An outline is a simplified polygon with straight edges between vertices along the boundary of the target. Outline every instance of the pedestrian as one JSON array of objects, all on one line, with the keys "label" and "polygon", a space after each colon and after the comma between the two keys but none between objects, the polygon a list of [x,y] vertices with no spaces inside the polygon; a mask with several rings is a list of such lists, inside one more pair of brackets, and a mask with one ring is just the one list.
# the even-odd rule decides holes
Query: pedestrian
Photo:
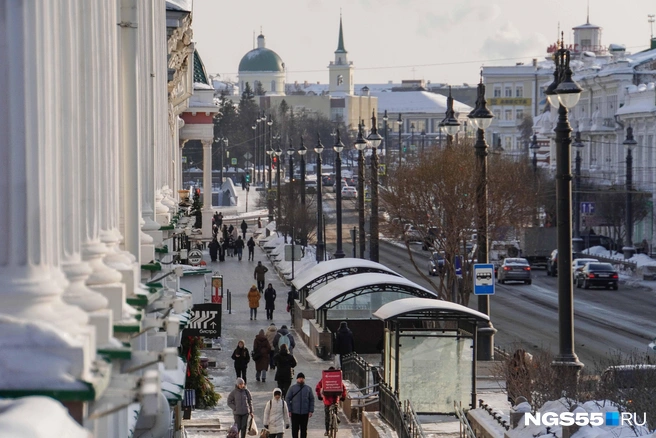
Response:
[{"label": "pedestrian", "polygon": [[234,255],[235,243],[233,238],[229,234],[228,238],[228,242],[227,253],[228,256],[233,257]]},{"label": "pedestrian", "polygon": [[253,416],[253,411],[252,396],[249,390],[247,389],[245,380],[241,378],[237,378],[235,387],[228,396],[227,404],[233,411],[234,420],[237,425],[241,438],[245,438],[248,427],[249,421]]},{"label": "pedestrian", "polygon": [[225,254],[227,249],[227,245],[223,239],[221,239],[219,243],[218,252],[219,263],[220,262],[224,262],[225,260]]},{"label": "pedestrian", "polygon": [[246,179],[244,175],[242,175],[241,180],[242,190],[246,190]]},{"label": "pedestrian", "polygon": [[338,364],[341,370],[343,355],[349,354],[353,352],[355,348],[354,337],[350,329],[349,329],[346,321],[341,321],[335,337],[335,351],[336,355],[339,355],[339,359],[336,358],[336,364]]},{"label": "pedestrian", "polygon": [[250,360],[250,356],[248,350],[245,346],[244,340],[239,340],[237,348],[233,352],[231,357],[234,362],[234,366],[237,378],[242,378],[246,383],[247,379],[247,370],[248,364]]},{"label": "pedestrian", "polygon": [[294,324],[294,304],[296,299],[299,299],[299,295],[297,290],[293,284],[291,289],[288,293],[287,300],[287,312],[290,312],[290,316],[292,325]]},{"label": "pedestrian", "polygon": [[237,228],[235,227],[234,226],[231,232],[231,235],[234,241],[236,241],[238,236],[239,236],[239,232]]},{"label": "pedestrian", "polygon": [[269,438],[283,438],[284,430],[290,428],[289,419],[289,412],[287,404],[282,395],[282,390],[276,387],[273,391],[273,398],[266,403],[264,412],[263,421],[264,427],[269,433]]},{"label": "pedestrian", "polygon": [[219,229],[221,229],[223,224],[223,216],[222,212],[217,213],[219,214],[215,213],[215,222]]},{"label": "pedestrian", "polygon": [[242,260],[243,251],[245,244],[244,246],[244,242],[241,237],[242,236],[238,236],[237,240],[235,242],[235,250],[238,257],[239,262],[240,261]]},{"label": "pedestrian", "polygon": [[312,416],[314,411],[314,404],[315,398],[311,387],[305,384],[305,375],[298,372],[296,384],[290,387],[286,395],[286,399],[291,413],[292,433],[292,438],[298,438],[300,433],[300,438],[306,438],[308,421]]},{"label": "pedestrian", "polygon": [[219,226],[219,213],[217,212],[215,212],[213,216],[213,224]]},{"label": "pedestrian", "polygon": [[225,224],[222,229],[222,236],[224,241],[227,242],[228,238],[229,235],[227,226]]},{"label": "pedestrian", "polygon": [[261,261],[258,261],[258,263],[254,271],[254,278],[257,282],[257,289],[261,292],[263,291],[264,287],[265,279],[265,275],[268,270],[269,269],[264,266],[263,266]]},{"label": "pedestrian", "polygon": [[274,338],[273,345],[276,352],[278,352],[282,345],[286,345],[291,354],[295,347],[295,342],[294,337],[290,334],[287,325],[282,325]]},{"label": "pedestrian", "polygon": [[278,330],[275,324],[275,323],[272,322],[265,332],[265,334],[270,345],[272,350],[272,352],[270,355],[270,367],[272,370],[275,369],[275,365],[273,359],[275,353],[275,349],[273,345],[273,342]]},{"label": "pedestrian", "polygon": [[210,242],[208,246],[209,252],[211,259],[212,263],[217,261],[218,249],[220,245],[218,241],[215,236],[211,242]]},{"label": "pedestrian", "polygon": [[287,391],[291,384],[293,373],[293,369],[297,364],[295,357],[289,351],[286,345],[283,345],[278,353],[274,355],[274,363],[276,368],[275,379],[283,394],[287,394]]},{"label": "pedestrian", "polygon": [[243,240],[244,238],[245,240],[248,227],[247,223],[246,223],[245,219],[243,219],[241,224],[240,227],[242,231],[243,236]]},{"label": "pedestrian", "polygon": [[259,381],[266,382],[266,374],[268,370],[270,360],[270,356],[272,353],[272,349],[262,328],[254,340],[252,352],[252,357],[255,363],[256,371],[256,380]]},{"label": "pedestrian", "polygon": [[219,228],[216,224],[213,224],[212,227],[212,232],[213,238],[218,238]]},{"label": "pedestrian", "polygon": [[234,226],[231,224],[228,228],[229,229],[227,229],[229,237],[231,234],[232,236],[233,229],[234,231]]},{"label": "pedestrian", "polygon": [[267,317],[267,320],[273,320],[273,312],[275,309],[275,301],[277,294],[271,283],[269,283],[267,288],[264,293],[265,304],[265,308]]},{"label": "pedestrian", "polygon": [[260,217],[258,217],[257,221],[257,225],[258,229],[261,229],[262,227],[262,222]]},{"label": "pedestrian", "polygon": [[[316,393],[319,400],[323,400],[325,417],[325,436],[329,436],[330,420],[330,407],[335,404],[339,404],[340,400],[345,400],[346,396],[346,388],[343,382],[341,392],[324,392],[323,387],[323,381],[324,380],[320,379],[315,388]],[[331,366],[328,370],[330,371],[335,370],[335,368]]]},{"label": "pedestrian", "polygon": [[261,295],[256,286],[252,285],[247,295],[250,311],[250,320],[256,320],[257,314],[257,310],[259,306],[259,303]]},{"label": "pedestrian", "polygon": [[250,237],[246,245],[248,248],[248,260],[250,261],[254,261],[254,251],[255,243],[253,237]]}]

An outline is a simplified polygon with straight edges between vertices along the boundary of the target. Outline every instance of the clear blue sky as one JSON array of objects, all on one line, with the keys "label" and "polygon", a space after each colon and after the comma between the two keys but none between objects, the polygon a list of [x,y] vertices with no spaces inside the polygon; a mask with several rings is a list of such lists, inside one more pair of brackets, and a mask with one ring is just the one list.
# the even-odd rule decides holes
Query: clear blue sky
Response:
[{"label": "clear blue sky", "polygon": [[[333,0],[255,0],[235,2],[216,0],[194,0],[194,39],[209,73],[236,80],[238,64],[242,56],[253,47],[253,33],[258,34],[261,26],[266,39],[267,47],[277,52],[286,64],[288,72],[287,81],[327,82],[327,66],[337,46],[340,6],[343,14],[345,46],[355,67],[355,82],[359,84],[397,82],[403,79],[425,79],[434,82],[477,83],[480,65],[511,65],[546,56],[546,47],[556,41],[559,27],[565,31],[565,43],[572,41],[572,27],[586,23],[588,0],[457,0],[353,0],[341,3]],[[590,22],[603,27],[602,44],[607,45],[613,43],[626,45],[628,53],[648,49],[650,36],[649,14],[656,14],[656,3],[652,0],[632,0],[623,3],[612,0],[589,0]]]}]

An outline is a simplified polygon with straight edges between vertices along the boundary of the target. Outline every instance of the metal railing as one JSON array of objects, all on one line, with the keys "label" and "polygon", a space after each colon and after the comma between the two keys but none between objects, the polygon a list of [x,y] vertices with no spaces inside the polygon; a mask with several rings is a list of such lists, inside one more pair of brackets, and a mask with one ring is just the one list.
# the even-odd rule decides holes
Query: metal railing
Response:
[{"label": "metal railing", "polygon": [[341,356],[342,371],[344,378],[358,387],[363,389],[371,385],[370,380],[372,366],[356,353],[351,353]]},{"label": "metal railing", "polygon": [[381,416],[397,433],[400,438],[424,438],[424,434],[420,424],[410,402],[406,400],[402,405],[397,396],[387,384],[380,382],[379,389],[379,407]]},{"label": "metal railing", "polygon": [[454,410],[457,417],[460,423],[460,437],[465,438],[476,438],[475,432],[473,430],[466,415],[466,410],[462,406],[462,402],[458,402],[454,401]]}]

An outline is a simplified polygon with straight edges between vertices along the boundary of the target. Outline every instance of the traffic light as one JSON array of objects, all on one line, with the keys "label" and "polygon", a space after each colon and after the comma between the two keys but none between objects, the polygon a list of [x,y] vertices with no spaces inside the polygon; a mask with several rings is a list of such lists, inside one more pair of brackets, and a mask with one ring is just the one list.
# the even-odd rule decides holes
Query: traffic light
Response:
[{"label": "traffic light", "polygon": [[277,168],[278,162],[278,158],[277,156],[273,156],[272,167],[273,169]]},{"label": "traffic light", "polygon": [[250,183],[251,181],[251,177],[250,173],[246,173],[245,177],[246,183]]},{"label": "traffic light", "polygon": [[403,151],[405,154],[407,150],[407,146],[403,146]]}]

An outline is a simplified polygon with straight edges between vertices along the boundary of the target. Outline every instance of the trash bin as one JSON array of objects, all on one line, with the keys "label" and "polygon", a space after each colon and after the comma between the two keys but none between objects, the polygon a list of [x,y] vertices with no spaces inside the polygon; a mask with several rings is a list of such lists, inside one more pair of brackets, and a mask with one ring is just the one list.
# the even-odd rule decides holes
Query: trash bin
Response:
[{"label": "trash bin", "polygon": [[315,353],[318,358],[324,359],[325,352],[325,348],[324,346],[316,345],[315,348]]}]

